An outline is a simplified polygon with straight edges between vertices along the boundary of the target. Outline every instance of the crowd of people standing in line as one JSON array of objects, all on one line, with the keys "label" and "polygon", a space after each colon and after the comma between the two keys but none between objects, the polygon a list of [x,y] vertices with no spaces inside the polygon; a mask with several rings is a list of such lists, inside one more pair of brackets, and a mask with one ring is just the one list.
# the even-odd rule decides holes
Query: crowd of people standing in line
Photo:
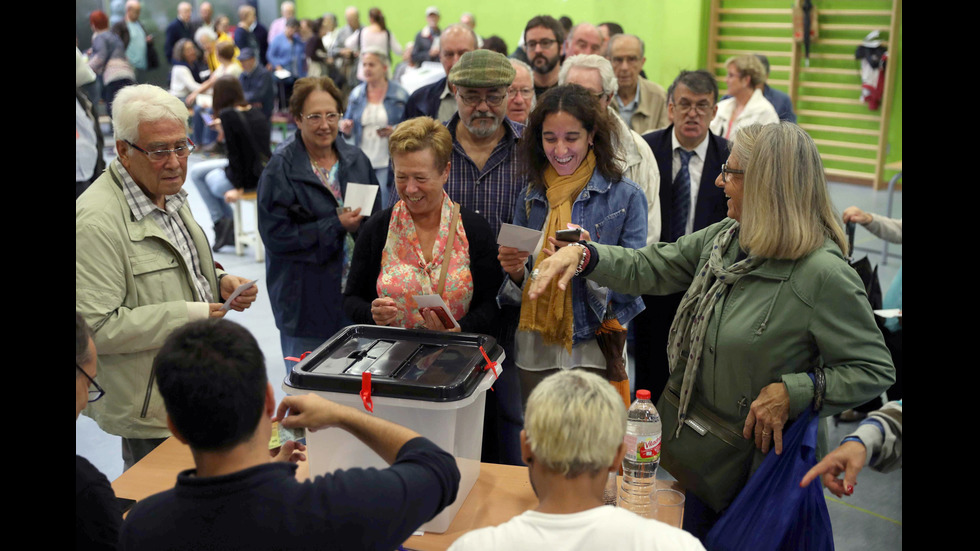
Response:
[{"label": "crowd of people standing in line", "polygon": [[[377,7],[362,28],[356,10],[345,12],[346,26],[337,30],[336,16],[300,23],[288,1],[267,32],[245,4],[234,32],[191,20],[189,3],[181,3],[167,34],[171,104],[141,85],[118,97],[125,112],[112,115],[121,157],[102,175],[76,171],[99,186],[76,202],[76,222],[86,231],[103,222],[92,199],[144,193],[159,209],[182,209],[187,154],[209,142],[222,143],[228,157],[198,162],[188,174],[207,205],[214,227],[213,251],[231,243],[231,205],[245,192],[257,191],[259,232],[267,252],[265,280],[288,372],[294,361],[351,323],[491,334],[507,351],[504,374],[488,402],[485,460],[517,464],[554,453],[529,437],[547,425],[531,425],[533,413],[569,372],[589,372],[578,386],[596,379],[623,383],[629,325],[650,348],[636,366],[636,388],[651,388],[663,417],[663,465],[688,489],[684,529],[703,540],[769,451],[782,454],[782,433],[809,409],[824,417],[862,404],[894,384],[894,344],[881,336],[857,275],[849,266],[840,218],[830,201],[820,157],[812,137],[782,116],[765,96],[768,62],[745,54],[725,61],[728,97],[720,99],[716,76],[706,70],[682,71],[667,90],[643,77],[644,45],[640,38],[586,23],[567,27],[548,15],[529,20],[513,58],[479,46],[495,42],[476,35],[474,19],[439,28],[439,9],[431,8],[411,48],[410,69],[437,60],[445,76],[409,90],[392,78],[392,56],[404,53]],[[104,12],[90,17],[94,36],[88,66],[103,79],[107,107],[138,78],[122,36],[109,30]],[[105,328],[114,311],[100,299],[108,272],[83,266],[77,307],[93,344],[120,363]],[[218,302],[239,279],[207,267],[182,294]],[[173,425],[152,426],[163,407],[139,422],[152,430],[123,451],[128,462],[139,461]],[[146,141],[147,122],[172,131],[182,114],[194,120],[194,138]],[[841,450],[822,467],[827,488],[842,492],[837,475],[846,471],[853,487],[853,459]],[[277,101],[297,130],[272,152],[270,106]],[[378,188],[370,217],[344,203],[354,183]],[[496,243],[504,224],[541,232],[534,247]],[[115,395],[85,412],[116,431],[122,426]],[[202,263],[199,230],[190,218],[181,250],[195,267]],[[418,294],[442,295],[453,323],[413,303]],[[588,463],[593,478],[623,457],[612,448]],[[146,399],[160,391],[168,411],[180,392],[150,379]],[[134,104],[168,103],[158,120],[133,111]],[[77,387],[93,377],[77,342]],[[871,225],[872,215],[848,209],[843,219]],[[159,188],[148,188],[142,179],[156,169],[165,175]],[[704,439],[686,425],[690,418],[709,428]],[[561,460],[531,475],[547,480]],[[889,220],[877,218],[874,228],[895,228]],[[617,403],[630,402],[629,380]],[[235,308],[243,311],[254,299],[254,291]],[[518,523],[492,536],[526,529]],[[189,444],[210,450],[207,438]],[[149,522],[145,506],[135,522]]]}]

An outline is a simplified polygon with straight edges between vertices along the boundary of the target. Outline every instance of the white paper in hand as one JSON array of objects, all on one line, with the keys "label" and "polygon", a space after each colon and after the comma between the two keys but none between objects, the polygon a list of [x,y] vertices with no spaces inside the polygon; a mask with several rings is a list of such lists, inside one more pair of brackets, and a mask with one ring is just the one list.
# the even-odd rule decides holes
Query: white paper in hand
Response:
[{"label": "white paper in hand", "polygon": [[224,303],[220,310],[228,312],[231,308],[231,302],[243,292],[248,289],[254,286],[258,279],[241,284],[238,288],[235,289],[235,290]]},{"label": "white paper in hand", "polygon": [[349,182],[346,187],[346,191],[344,199],[344,206],[354,210],[361,208],[360,215],[366,217],[371,215],[375,200],[379,187],[375,185],[368,185],[357,183]]},{"label": "white paper in hand", "polygon": [[497,237],[497,244],[515,248],[520,251],[527,252],[531,252],[535,251],[542,237],[542,231],[511,224],[503,223]]}]

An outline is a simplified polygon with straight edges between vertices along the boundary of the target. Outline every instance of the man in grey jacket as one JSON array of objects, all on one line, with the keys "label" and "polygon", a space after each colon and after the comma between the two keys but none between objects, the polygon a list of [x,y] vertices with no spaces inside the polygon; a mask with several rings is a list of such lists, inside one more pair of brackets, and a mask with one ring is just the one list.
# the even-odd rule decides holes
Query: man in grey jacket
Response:
[{"label": "man in grey jacket", "polygon": [[[85,410],[105,431],[122,437],[124,468],[128,469],[170,435],[162,400],[152,381],[152,362],[158,348],[173,330],[192,320],[224,316],[227,310],[222,304],[245,280],[217,269],[205,234],[191,214],[186,192],[182,190],[187,170],[187,157],[195,147],[187,135],[188,111],[181,101],[163,89],[152,85],[127,86],[116,98],[113,120],[118,156],[76,203],[76,309],[93,329],[93,339],[100,352],[98,369],[106,397]],[[254,285],[231,302],[229,307],[239,312],[249,307],[258,294]]]}]

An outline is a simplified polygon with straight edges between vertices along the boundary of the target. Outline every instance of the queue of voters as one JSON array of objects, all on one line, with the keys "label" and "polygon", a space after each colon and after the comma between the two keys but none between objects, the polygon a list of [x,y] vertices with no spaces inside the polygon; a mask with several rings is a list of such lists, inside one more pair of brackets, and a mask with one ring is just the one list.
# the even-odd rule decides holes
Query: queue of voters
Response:
[{"label": "queue of voters", "polygon": [[[901,266],[885,292],[873,293],[854,263],[853,228],[901,246],[901,219],[873,213],[874,205],[835,204],[820,140],[797,123],[796,100],[770,84],[770,58],[740,48],[721,62],[682,67],[660,83],[649,77],[670,64],[623,12],[598,17],[522,12],[505,28],[492,5],[422,5],[409,33],[395,5],[349,6],[320,0],[162,3],[128,0],[76,15],[92,33],[76,41],[76,549],[634,549],[639,550],[842,549],[834,506],[860,497],[860,478],[895,479],[901,515],[901,473],[886,474],[902,467]],[[113,442],[97,461],[85,439]],[[163,26],[147,20],[147,10],[170,17]]]}]

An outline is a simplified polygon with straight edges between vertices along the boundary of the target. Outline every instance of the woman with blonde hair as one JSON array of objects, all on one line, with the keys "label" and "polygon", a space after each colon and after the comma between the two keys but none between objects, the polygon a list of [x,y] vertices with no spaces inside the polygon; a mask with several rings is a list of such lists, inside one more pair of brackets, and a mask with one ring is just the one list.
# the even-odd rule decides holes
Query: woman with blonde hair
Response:
[{"label": "woman with blonde hair", "polygon": [[658,406],[663,422],[663,452],[661,464],[689,490],[683,528],[703,538],[771,448],[782,454],[782,428],[810,408],[825,417],[860,404],[883,391],[894,381],[894,369],[858,275],[844,260],[845,240],[827,193],[822,164],[813,139],[793,123],[745,126],[735,136],[732,151],[716,182],[729,196],[727,219],[671,243],[656,243],[638,250],[589,243],[585,248],[565,248],[542,263],[529,295],[534,300],[555,277],[563,288],[576,274],[619,292],[634,294],[665,294],[688,290],[676,313],[667,345],[671,374]]},{"label": "woman with blonde hair", "polygon": [[763,96],[762,88],[767,78],[766,70],[762,63],[755,55],[745,54],[728,59],[725,64],[727,69],[726,80],[728,98],[718,102],[716,115],[710,124],[710,131],[729,140],[741,127],[755,123],[766,124],[779,123],[779,118],[774,106]]}]

